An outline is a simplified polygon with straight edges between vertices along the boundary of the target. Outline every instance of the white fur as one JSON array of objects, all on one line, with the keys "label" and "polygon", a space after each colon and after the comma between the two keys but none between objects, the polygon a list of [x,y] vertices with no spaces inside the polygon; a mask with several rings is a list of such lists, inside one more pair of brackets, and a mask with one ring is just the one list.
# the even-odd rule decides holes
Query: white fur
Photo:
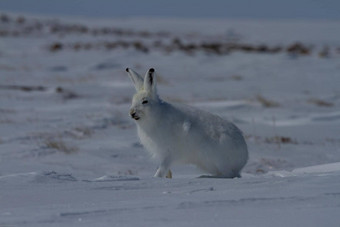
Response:
[{"label": "white fur", "polygon": [[157,177],[165,177],[168,173],[172,164],[176,162],[180,162],[193,164],[215,177],[224,177],[231,178],[240,176],[240,172],[248,160],[248,155],[247,146],[242,133],[234,124],[217,116],[189,106],[168,103],[161,100],[158,96],[156,88],[156,77],[153,69],[150,69],[146,74],[144,79],[130,68],[126,70],[134,83],[137,93],[134,95],[130,112],[136,120],[139,138],[146,149],[151,153],[153,157],[159,160],[160,165],[155,175]]}]

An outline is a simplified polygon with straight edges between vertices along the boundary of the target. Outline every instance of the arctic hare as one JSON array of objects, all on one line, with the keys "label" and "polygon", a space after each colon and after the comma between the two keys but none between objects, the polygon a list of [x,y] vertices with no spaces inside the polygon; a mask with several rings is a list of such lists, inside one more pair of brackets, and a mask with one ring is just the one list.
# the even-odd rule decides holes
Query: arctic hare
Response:
[{"label": "arctic hare", "polygon": [[188,106],[168,103],[160,99],[157,92],[155,70],[152,68],[147,71],[144,80],[139,74],[128,68],[126,70],[133,82],[137,92],[133,97],[132,104],[130,110],[130,116],[136,121],[139,137],[141,142],[144,146],[154,157],[160,161],[160,165],[154,176],[157,177],[173,177],[170,169],[171,165],[176,162],[190,163],[195,165],[204,171],[211,174],[212,177],[223,177],[227,178],[240,177],[240,172],[246,163],[248,158],[248,153],[247,146],[242,133],[234,124],[210,113]]}]

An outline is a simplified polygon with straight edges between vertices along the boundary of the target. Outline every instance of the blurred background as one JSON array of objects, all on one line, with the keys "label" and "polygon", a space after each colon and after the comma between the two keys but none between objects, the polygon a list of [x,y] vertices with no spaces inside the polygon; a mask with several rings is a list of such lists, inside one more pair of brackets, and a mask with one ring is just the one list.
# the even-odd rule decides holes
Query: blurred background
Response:
[{"label": "blurred background", "polygon": [[329,20],[340,19],[340,2],[336,0],[288,0],[284,1],[272,0],[259,0],[255,1],[249,0],[230,0],[226,1],[222,0],[199,1],[193,0],[188,0],[184,1],[178,0],[169,1],[163,0],[148,0],[144,1],[132,0],[99,0],[95,1],[91,0],[61,0],[57,1],[47,0],[2,0],[0,3],[0,9],[8,11],[30,13],[46,15],[80,16],[106,18],[139,17],[154,17],[187,18],[215,18],[260,19],[327,19]]}]

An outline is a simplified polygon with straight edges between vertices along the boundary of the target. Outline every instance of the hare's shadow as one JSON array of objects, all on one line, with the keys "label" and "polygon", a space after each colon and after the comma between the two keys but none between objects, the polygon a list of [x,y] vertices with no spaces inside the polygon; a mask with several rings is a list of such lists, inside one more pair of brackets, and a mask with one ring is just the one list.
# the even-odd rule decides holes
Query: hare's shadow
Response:
[{"label": "hare's shadow", "polygon": [[196,178],[207,178],[222,179],[228,179],[241,178],[241,175],[235,176],[237,177],[233,176],[234,177],[226,176],[220,176],[206,175],[202,175]]}]

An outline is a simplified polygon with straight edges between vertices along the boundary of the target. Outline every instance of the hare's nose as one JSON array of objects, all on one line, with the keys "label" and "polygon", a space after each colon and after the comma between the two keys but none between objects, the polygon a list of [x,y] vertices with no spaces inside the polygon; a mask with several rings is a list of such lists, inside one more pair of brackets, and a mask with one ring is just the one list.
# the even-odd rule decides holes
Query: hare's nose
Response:
[{"label": "hare's nose", "polygon": [[130,110],[130,115],[133,119],[135,117],[136,113],[136,111],[134,110]]},{"label": "hare's nose", "polygon": [[141,118],[136,114],[136,111],[132,109],[131,111],[130,109],[130,115],[133,119],[138,120]]}]

